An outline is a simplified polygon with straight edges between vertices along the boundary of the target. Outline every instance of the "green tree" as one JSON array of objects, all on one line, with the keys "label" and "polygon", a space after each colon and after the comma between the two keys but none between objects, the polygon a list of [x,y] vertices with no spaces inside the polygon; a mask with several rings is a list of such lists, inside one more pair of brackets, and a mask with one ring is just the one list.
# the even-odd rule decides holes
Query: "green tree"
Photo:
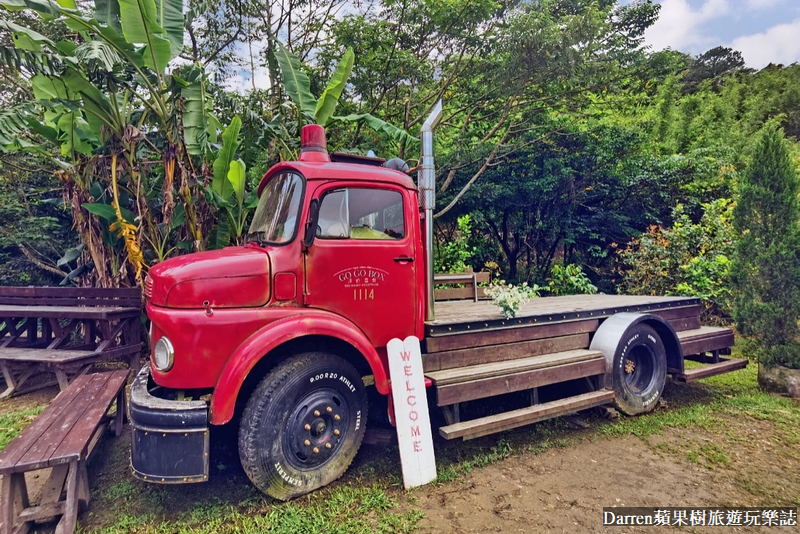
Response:
[{"label": "green tree", "polygon": [[739,330],[746,340],[746,347],[757,357],[760,364],[768,367],[777,365],[800,369],[800,345],[798,323],[800,319],[800,214],[798,173],[786,147],[783,131],[769,124],[761,136],[749,167],[742,177],[737,205],[734,210],[733,224],[740,236],[731,272],[732,282],[736,292],[734,315]]}]

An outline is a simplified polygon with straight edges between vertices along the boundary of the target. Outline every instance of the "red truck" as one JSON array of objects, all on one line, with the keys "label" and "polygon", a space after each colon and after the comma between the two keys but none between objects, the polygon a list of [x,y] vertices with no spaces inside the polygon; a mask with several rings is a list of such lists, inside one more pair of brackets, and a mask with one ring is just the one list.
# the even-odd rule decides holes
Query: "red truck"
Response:
[{"label": "red truck", "polygon": [[[413,335],[421,340],[426,381],[446,422],[438,431],[445,439],[469,439],[612,402],[627,415],[653,410],[669,375],[678,380],[688,381],[745,367],[746,361],[722,358],[734,343],[733,333],[727,328],[700,327],[700,301],[694,298],[590,295],[533,299],[514,319],[507,319],[489,302],[453,301],[434,304],[432,256],[433,170],[431,132],[438,117],[434,112],[424,126],[420,189],[405,173],[380,166],[380,160],[328,154],[322,127],[305,126],[298,161],[281,162],[270,169],[259,184],[259,203],[244,245],[178,257],[152,267],[145,282],[146,308],[151,324],[151,357],[133,383],[130,406],[132,429],[131,465],[135,477],[155,483],[188,483],[208,480],[210,426],[237,421],[240,459],[247,475],[260,490],[283,501],[327,485],[345,472],[360,447],[367,421],[367,383],[383,395],[391,393],[386,346],[390,339]],[[707,365],[685,370],[687,358]],[[467,418],[478,407],[479,417]],[[394,413],[389,395],[389,419]]]}]

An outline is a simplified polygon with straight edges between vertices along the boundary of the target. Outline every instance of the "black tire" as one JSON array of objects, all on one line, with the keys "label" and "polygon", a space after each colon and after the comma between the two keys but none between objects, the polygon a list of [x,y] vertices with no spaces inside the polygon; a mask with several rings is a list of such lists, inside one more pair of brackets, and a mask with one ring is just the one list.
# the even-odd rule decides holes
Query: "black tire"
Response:
[{"label": "black tire", "polygon": [[657,404],[665,386],[667,366],[665,347],[657,332],[650,326],[641,323],[632,326],[625,333],[615,354],[612,375],[615,403],[618,409],[628,415],[635,415],[651,411]]},{"label": "black tire", "polygon": [[338,479],[350,465],[360,446],[364,435],[367,418],[367,398],[362,378],[351,364],[334,355],[321,352],[312,352],[295,356],[281,363],[264,378],[251,395],[242,416],[239,433],[239,454],[244,471],[257,488],[271,497],[281,500],[288,500],[324,486]]}]

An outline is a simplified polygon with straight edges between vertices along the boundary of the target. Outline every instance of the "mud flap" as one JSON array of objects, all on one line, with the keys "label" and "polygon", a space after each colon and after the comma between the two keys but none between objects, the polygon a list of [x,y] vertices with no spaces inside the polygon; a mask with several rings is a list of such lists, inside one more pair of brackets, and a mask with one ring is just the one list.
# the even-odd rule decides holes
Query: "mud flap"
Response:
[{"label": "mud flap", "polygon": [[209,436],[207,403],[200,401],[171,401],[159,398],[150,393],[149,367],[145,366],[134,381],[131,391],[130,418],[132,427],[131,438],[131,465],[133,476],[144,481],[167,484],[203,482],[208,480],[209,464]]}]

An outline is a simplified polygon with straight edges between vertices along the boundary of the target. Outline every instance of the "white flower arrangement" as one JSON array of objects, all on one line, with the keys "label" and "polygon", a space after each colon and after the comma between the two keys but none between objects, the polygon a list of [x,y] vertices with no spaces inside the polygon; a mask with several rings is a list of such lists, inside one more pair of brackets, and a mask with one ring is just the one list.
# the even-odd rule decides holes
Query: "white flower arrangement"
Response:
[{"label": "white flower arrangement", "polygon": [[484,289],[485,294],[493,299],[493,304],[501,308],[501,312],[507,319],[511,319],[515,317],[521,306],[527,303],[532,298],[539,297],[538,293],[539,287],[535,284],[530,288],[527,283],[515,286],[502,281],[494,282]]}]

